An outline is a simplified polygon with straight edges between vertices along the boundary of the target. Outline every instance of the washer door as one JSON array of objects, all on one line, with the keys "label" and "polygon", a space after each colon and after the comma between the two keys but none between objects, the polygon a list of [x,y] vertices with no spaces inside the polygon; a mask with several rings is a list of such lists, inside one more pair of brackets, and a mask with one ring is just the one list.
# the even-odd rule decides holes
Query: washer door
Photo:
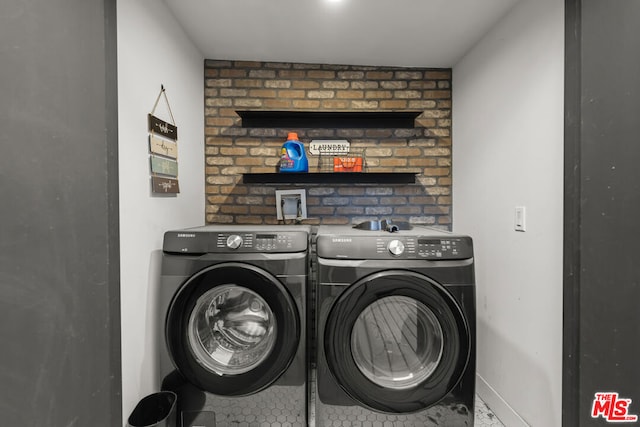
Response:
[{"label": "washer door", "polygon": [[181,288],[170,305],[166,321],[166,335],[169,352],[176,367],[187,380],[201,389],[220,395],[235,396],[251,394],[260,391],[278,379],[293,361],[300,337],[300,319],[293,299],[279,280],[267,272],[252,265],[236,263],[225,263],[208,268],[191,277]]},{"label": "washer door", "polygon": [[439,284],[425,276],[409,271],[392,270],[373,274],[354,283],[338,298],[329,314],[324,336],[325,355],[331,372],[344,390],[353,398],[371,409],[389,413],[410,413],[429,407],[447,395],[458,383],[469,360],[471,344],[468,325],[459,306],[447,291]]}]

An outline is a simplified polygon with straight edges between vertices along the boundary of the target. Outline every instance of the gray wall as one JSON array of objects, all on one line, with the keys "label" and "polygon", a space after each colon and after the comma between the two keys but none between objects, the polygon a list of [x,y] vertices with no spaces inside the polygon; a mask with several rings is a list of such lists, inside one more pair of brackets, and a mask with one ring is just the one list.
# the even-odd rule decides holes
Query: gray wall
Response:
[{"label": "gray wall", "polygon": [[565,217],[565,308],[564,425],[573,426],[604,425],[604,419],[591,419],[591,406],[596,392],[618,392],[621,398],[631,398],[630,414],[640,415],[640,346],[638,342],[640,335],[640,257],[640,27],[640,2],[633,0],[567,0],[566,148]]},{"label": "gray wall", "polygon": [[115,0],[64,1],[60,0],[3,0],[0,4],[0,337],[0,424],[16,426],[112,426],[121,423],[121,405],[117,177],[117,116]]}]

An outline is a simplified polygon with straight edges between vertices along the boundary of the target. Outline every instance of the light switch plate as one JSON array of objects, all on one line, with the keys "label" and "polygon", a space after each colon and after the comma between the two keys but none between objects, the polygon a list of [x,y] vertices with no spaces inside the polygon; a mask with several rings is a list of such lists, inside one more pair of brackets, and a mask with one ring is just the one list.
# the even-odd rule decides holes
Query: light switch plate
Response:
[{"label": "light switch plate", "polygon": [[515,231],[525,232],[526,230],[526,208],[523,206],[518,206],[516,207],[515,208],[515,212],[514,225]]}]

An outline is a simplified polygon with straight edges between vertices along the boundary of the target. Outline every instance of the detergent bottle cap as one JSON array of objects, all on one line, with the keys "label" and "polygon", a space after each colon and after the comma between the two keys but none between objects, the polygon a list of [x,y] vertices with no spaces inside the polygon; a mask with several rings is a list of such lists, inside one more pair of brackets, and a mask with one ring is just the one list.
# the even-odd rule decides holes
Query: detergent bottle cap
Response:
[{"label": "detergent bottle cap", "polygon": [[287,140],[298,140],[298,134],[295,132],[289,132],[287,136]]}]

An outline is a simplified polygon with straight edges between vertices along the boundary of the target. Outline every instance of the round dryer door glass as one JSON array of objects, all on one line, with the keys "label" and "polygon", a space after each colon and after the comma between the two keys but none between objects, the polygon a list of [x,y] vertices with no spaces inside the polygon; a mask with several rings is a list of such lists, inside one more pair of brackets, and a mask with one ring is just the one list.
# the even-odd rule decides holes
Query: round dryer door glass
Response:
[{"label": "round dryer door glass", "polygon": [[379,386],[398,390],[410,388],[423,382],[436,370],[443,353],[443,332],[437,317],[430,308],[414,299],[406,296],[389,296],[378,300],[364,309],[358,317],[353,327],[351,338],[351,348],[355,363],[365,377]]},{"label": "round dryer door glass", "polygon": [[251,290],[237,285],[221,285],[213,288],[199,297],[191,313],[187,332],[189,345],[200,364],[212,372],[222,375],[235,375],[247,372],[259,365],[272,352],[276,338],[276,318],[264,299]]}]

